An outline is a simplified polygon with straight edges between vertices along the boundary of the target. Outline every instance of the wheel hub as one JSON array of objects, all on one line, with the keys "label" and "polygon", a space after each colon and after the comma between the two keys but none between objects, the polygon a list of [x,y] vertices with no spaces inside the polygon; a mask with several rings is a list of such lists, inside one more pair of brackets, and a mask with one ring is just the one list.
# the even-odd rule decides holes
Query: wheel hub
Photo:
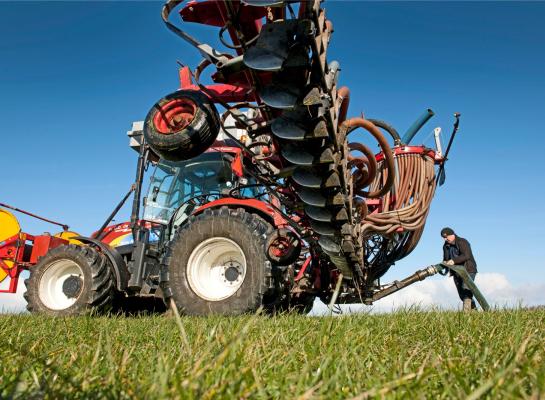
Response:
[{"label": "wheel hub", "polygon": [[162,134],[167,135],[180,131],[190,125],[194,118],[197,108],[195,103],[188,99],[181,98],[172,100],[161,106],[159,108],[153,119],[156,131]]},{"label": "wheel hub", "polygon": [[62,285],[62,290],[66,297],[70,299],[73,298],[77,298],[81,291],[83,287],[83,283],[82,279],[78,276],[72,275],[65,280]]},{"label": "wheel hub", "polygon": [[72,306],[83,292],[84,280],[83,270],[77,263],[70,259],[60,259],[54,261],[49,264],[40,278],[38,290],[38,294],[41,301],[46,307],[52,310],[63,310]]},{"label": "wheel hub", "polygon": [[187,266],[187,276],[188,282],[193,292],[201,298],[210,301],[220,301],[228,298],[234,295],[241,287],[245,279],[247,268],[246,259],[244,253],[239,245],[232,240],[225,237],[214,237],[208,239],[196,246],[188,259]]},{"label": "wheel hub", "polygon": [[237,265],[237,263],[232,262],[225,266],[224,265],[225,270],[223,274],[225,278],[228,283],[234,283],[238,280],[241,275],[240,269],[240,265]]}]

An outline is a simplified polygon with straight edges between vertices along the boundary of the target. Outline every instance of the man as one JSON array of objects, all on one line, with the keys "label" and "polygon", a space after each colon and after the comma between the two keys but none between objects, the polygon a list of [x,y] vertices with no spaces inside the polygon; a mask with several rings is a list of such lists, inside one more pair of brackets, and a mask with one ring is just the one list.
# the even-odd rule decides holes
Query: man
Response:
[{"label": "man", "polygon": [[[477,273],[477,266],[469,242],[465,239],[457,236],[451,228],[446,227],[441,230],[441,236],[444,238],[445,242],[443,246],[443,256],[444,264],[449,265],[463,265],[468,273],[472,280],[474,280]],[[468,311],[477,308],[473,299],[473,294],[464,283],[461,277],[451,271],[460,299],[463,301],[463,310]]]}]

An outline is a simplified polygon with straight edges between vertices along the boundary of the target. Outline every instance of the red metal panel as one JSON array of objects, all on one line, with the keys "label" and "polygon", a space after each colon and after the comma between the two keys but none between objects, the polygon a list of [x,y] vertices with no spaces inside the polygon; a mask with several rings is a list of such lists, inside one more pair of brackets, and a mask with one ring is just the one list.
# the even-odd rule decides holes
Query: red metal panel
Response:
[{"label": "red metal panel", "polygon": [[[8,289],[0,290],[0,293],[8,293],[12,294],[17,292],[19,276],[22,271],[28,268],[29,259],[25,259],[25,246],[27,242],[31,243],[36,238],[33,236],[22,232],[7,239],[0,243],[0,266],[8,275],[10,279],[9,287]],[[10,261],[14,263],[10,268],[4,261]]]},{"label": "red metal panel", "polygon": [[[212,1],[192,1],[188,3],[180,10],[180,14],[183,20],[187,22],[193,22],[212,26],[223,27],[226,23],[226,17],[222,11],[218,6],[224,4],[214,0]],[[240,8],[238,18],[245,30],[245,34],[257,34],[261,26],[261,18],[266,17],[267,7],[254,7],[245,5],[235,1],[236,9]],[[251,27],[254,32],[249,32]]]},{"label": "red metal panel", "polygon": [[185,66],[187,67],[180,68],[179,71],[180,88],[183,89],[187,89],[193,86],[192,76],[189,67]]},{"label": "red metal panel", "polygon": [[[442,158],[436,156],[435,151],[431,149],[424,146],[399,146],[393,148],[394,155],[399,156],[397,155],[410,154],[423,154],[427,155],[433,159],[437,161],[442,160]],[[376,155],[376,160],[381,162],[384,158],[384,154],[381,152]]]},{"label": "red metal panel", "polygon": [[236,176],[241,177],[243,176],[243,166],[241,154],[242,153],[238,152],[232,162],[231,165],[233,172]]},{"label": "red metal panel", "polygon": [[287,225],[287,221],[283,218],[281,214],[276,211],[268,204],[262,201],[254,199],[243,199],[227,198],[223,198],[211,202],[199,208],[194,214],[199,214],[206,209],[211,208],[218,208],[225,205],[232,207],[236,207],[251,208],[256,210],[267,215],[272,219],[275,226],[283,226]]},{"label": "red metal panel", "polygon": [[17,234],[1,242],[0,243],[0,259],[5,258],[6,258],[10,259],[16,257],[17,245],[21,234]]},{"label": "red metal panel", "polygon": [[30,263],[34,264],[38,262],[38,258],[46,254],[50,249],[58,247],[69,243],[68,241],[61,238],[56,237],[48,235],[39,235],[34,237],[34,244],[31,255],[30,259]]},{"label": "red metal panel", "polygon": [[[224,102],[237,102],[256,101],[252,88],[241,86],[236,86],[228,84],[215,84],[211,85],[205,85],[208,90],[213,96],[211,99],[213,101],[217,98]],[[196,85],[189,85],[183,89],[199,91],[202,90]],[[203,93],[207,95],[204,91]]]},{"label": "red metal panel", "polygon": [[[122,223],[111,225],[104,229],[100,240],[104,243],[109,244],[118,237],[128,234],[132,232],[131,227],[131,223],[129,222]],[[96,233],[95,231],[90,237],[95,237]],[[150,226],[148,222],[148,227]]]}]

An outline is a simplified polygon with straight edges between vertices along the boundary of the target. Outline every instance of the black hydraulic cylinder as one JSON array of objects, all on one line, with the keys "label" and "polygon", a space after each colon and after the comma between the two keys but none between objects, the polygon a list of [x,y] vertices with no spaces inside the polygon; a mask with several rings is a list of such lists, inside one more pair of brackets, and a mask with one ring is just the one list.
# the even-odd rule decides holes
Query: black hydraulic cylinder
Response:
[{"label": "black hydraulic cylinder", "polygon": [[449,153],[455,137],[459,127],[460,118],[461,114],[457,112],[454,114],[455,120],[452,133],[449,140],[446,151],[443,157],[443,162],[442,162],[437,175],[436,182],[440,187],[444,183],[445,179],[445,164],[448,158]]},{"label": "black hydraulic cylinder", "polygon": [[139,228],[137,225],[140,211],[140,203],[141,193],[144,175],[145,171],[145,167],[147,160],[148,149],[146,144],[142,143],[140,149],[134,186],[134,194],[132,210],[131,215],[131,228],[133,235],[135,243],[137,240]]},{"label": "black hydraulic cylinder", "polygon": [[149,236],[149,230],[143,230],[145,231],[140,231],[141,237],[135,242],[132,258],[132,260],[129,264],[129,268],[131,275],[128,284],[128,288],[135,290],[141,289],[143,281],[143,276],[145,271],[146,257],[146,252],[148,248]]},{"label": "black hydraulic cylinder", "polygon": [[94,238],[96,238],[101,239],[104,229],[108,226],[115,216],[126,202],[128,198],[135,189],[135,185],[132,185],[130,189],[127,194],[126,194],[103,224],[93,237]]}]

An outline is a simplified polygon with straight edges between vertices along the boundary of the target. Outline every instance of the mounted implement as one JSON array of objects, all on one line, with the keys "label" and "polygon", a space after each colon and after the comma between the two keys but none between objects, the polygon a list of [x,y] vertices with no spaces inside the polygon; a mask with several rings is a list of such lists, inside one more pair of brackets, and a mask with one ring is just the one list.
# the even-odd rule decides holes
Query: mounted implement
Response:
[{"label": "mounted implement", "polygon": [[[0,223],[0,283],[5,282],[9,283],[8,288],[0,288],[0,293],[16,293],[21,272],[36,265],[39,259],[45,255],[52,249],[64,245],[81,243],[74,239],[78,234],[70,231],[68,225],[57,222],[11,206],[0,202]],[[49,234],[33,235],[22,232],[20,225],[17,219],[8,209],[25,214],[34,218],[62,227],[62,231],[53,235]]]},{"label": "mounted implement", "polygon": [[[174,131],[197,139],[199,146],[210,140],[210,133],[219,131],[213,121],[198,129],[186,131],[188,107],[175,107],[180,101],[191,102],[193,92],[203,93],[208,99],[193,103],[208,115],[208,121],[220,120],[220,127],[252,161],[253,185],[268,191],[270,200],[280,205],[278,209],[306,246],[309,263],[291,291],[318,294],[325,302],[331,299],[337,282],[342,276],[338,302],[370,302],[381,286],[379,280],[394,263],[408,255],[419,242],[436,186],[435,166],[443,168],[446,158],[431,149],[410,143],[420,129],[435,114],[429,109],[410,127],[402,138],[393,127],[381,120],[348,117],[350,90],[339,84],[340,63],[326,58],[334,27],[319,1],[192,1],[178,8],[182,1],[169,1],[163,8],[162,16],[168,28],[199,51],[204,59],[193,72],[185,66],[180,69],[180,89],[161,100],[153,107],[144,124],[144,135],[152,150],[165,157],[164,142],[165,126],[170,126]],[[185,23],[197,23],[219,28],[220,49],[199,41],[169,19],[175,9]],[[194,155],[195,145],[170,146],[168,156],[172,160],[183,160]],[[244,140],[238,140],[229,133],[232,128],[242,129]],[[207,68],[213,84],[202,84],[201,78]],[[375,155],[368,144],[375,142],[381,151]],[[213,105],[223,107],[223,115],[216,114]],[[183,121],[184,127],[178,129],[178,121]],[[453,137],[458,125],[457,113]],[[304,268],[294,265],[297,273]],[[232,122],[228,127],[227,116]]]}]

